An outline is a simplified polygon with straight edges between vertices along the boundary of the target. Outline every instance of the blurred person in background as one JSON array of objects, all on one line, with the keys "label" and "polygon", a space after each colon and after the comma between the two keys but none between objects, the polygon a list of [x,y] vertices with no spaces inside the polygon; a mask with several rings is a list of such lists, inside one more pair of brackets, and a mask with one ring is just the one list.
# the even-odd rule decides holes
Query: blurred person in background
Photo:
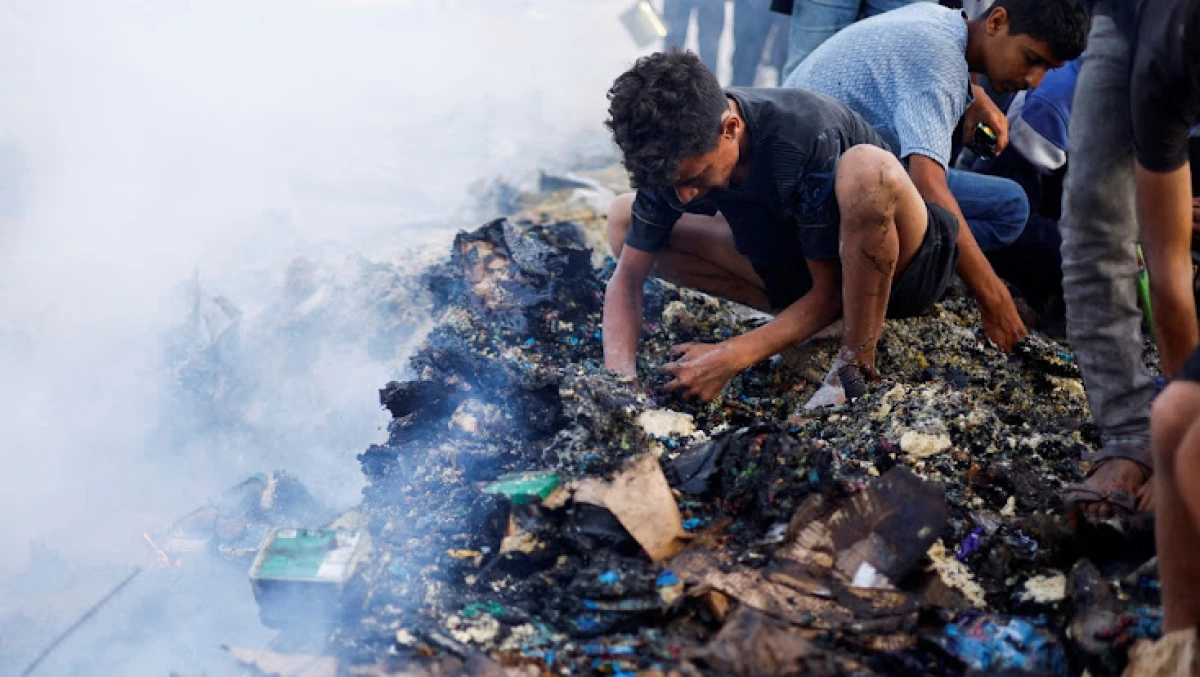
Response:
[{"label": "blurred person in background", "polygon": [[860,20],[918,2],[933,2],[937,0],[771,0],[771,10],[790,16],[788,43],[788,55],[780,79],[785,80],[799,65],[810,54],[826,40],[842,29]]},{"label": "blurred person in background", "polygon": [[668,31],[663,40],[664,49],[677,48],[681,49],[686,45],[690,22],[694,14],[696,21],[696,51],[701,60],[715,75],[718,71],[718,55],[720,39],[724,29],[725,19],[725,0],[663,0],[662,16]]},{"label": "blurred person in background", "polygon": [[770,11],[770,0],[734,0],[733,31],[734,47],[732,57],[732,76],[730,82],[732,86],[753,86],[757,85],[759,67],[765,62],[774,71],[769,82],[761,83],[769,86],[777,86],[781,79],[781,71],[786,55],[786,46],[788,27],[786,18]]}]

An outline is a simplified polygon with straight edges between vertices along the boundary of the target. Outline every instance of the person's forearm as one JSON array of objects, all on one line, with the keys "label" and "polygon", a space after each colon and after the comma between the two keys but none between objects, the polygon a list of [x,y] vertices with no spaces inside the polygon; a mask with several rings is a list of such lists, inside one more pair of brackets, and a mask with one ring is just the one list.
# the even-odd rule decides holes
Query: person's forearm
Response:
[{"label": "person's forearm", "polygon": [[1163,372],[1169,376],[1176,375],[1197,343],[1197,321],[1192,286],[1193,278],[1190,251],[1192,227],[1192,206],[1190,174],[1186,165],[1181,169],[1169,172],[1149,172],[1139,166],[1137,173],[1139,214],[1141,218],[1144,250],[1151,281],[1151,303],[1155,320],[1156,339]]},{"label": "person's forearm", "polygon": [[616,274],[609,283],[605,297],[603,316],[602,339],[606,367],[619,373],[636,378],[636,354],[638,341],[642,327],[643,292],[640,284],[634,285]]},{"label": "person's forearm", "polygon": [[1002,296],[997,291],[1007,291],[1003,283],[994,271],[972,234],[957,202],[954,198],[945,182],[923,181],[913,180],[923,198],[948,210],[953,214],[958,224],[957,242],[959,250],[959,256],[956,272],[981,305],[989,305]]},{"label": "person's forearm", "polygon": [[1168,270],[1153,270],[1151,276],[1151,306],[1153,310],[1157,345],[1163,373],[1172,376],[1176,375],[1197,343],[1198,337],[1196,314],[1192,284],[1192,270],[1189,257],[1185,257],[1181,265],[1170,266]]},{"label": "person's forearm", "polygon": [[744,369],[811,337],[837,319],[841,311],[840,293],[837,289],[830,291],[812,291],[783,310],[770,322],[752,331],[728,340],[727,344],[736,357],[738,368]]}]

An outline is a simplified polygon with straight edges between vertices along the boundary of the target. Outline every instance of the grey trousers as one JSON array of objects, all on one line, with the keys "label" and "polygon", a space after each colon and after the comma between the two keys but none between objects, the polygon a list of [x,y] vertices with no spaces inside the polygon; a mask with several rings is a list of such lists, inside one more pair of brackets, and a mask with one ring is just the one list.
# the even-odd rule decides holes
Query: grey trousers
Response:
[{"label": "grey trousers", "polygon": [[1154,381],[1142,362],[1141,313],[1137,305],[1136,280],[1139,270],[1136,253],[1139,231],[1136,213],[1135,166],[1130,109],[1129,45],[1123,30],[1112,16],[1112,0],[1102,0],[1097,6],[1073,103],[1068,145],[1070,155],[1061,223],[1064,295],[1066,300],[1068,335],[1081,369],[1094,420],[1103,433],[1104,447],[1098,456],[1134,456],[1149,465],[1149,408],[1155,393]]}]

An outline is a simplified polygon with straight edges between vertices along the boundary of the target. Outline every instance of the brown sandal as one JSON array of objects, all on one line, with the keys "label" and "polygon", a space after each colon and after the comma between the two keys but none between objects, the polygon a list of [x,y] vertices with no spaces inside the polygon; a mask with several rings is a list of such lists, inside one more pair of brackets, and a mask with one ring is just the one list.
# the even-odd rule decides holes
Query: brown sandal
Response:
[{"label": "brown sandal", "polygon": [[[1063,487],[1063,505],[1067,513],[1091,519],[1095,519],[1092,515],[1083,513],[1081,507],[1086,504],[1106,504],[1123,511],[1122,517],[1132,517],[1138,513],[1136,498],[1127,491],[1119,489],[1103,489],[1091,486],[1085,483],[1073,483]],[[1106,463],[1115,459],[1129,460],[1139,466],[1143,474],[1143,484],[1149,481],[1151,476],[1151,467],[1143,460],[1134,454],[1131,449],[1119,447],[1098,452],[1084,480],[1091,477]]]}]

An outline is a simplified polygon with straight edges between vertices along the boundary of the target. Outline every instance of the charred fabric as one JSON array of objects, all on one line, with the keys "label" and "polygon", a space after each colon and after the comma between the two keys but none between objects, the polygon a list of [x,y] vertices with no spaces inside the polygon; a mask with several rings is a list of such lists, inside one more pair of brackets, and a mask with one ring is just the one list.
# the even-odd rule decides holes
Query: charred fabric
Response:
[{"label": "charred fabric", "polygon": [[794,412],[814,392],[836,349],[837,339],[819,340],[746,371],[714,402],[702,405],[671,397],[654,374],[678,342],[719,340],[753,327],[762,317],[715,299],[656,281],[647,285],[640,390],[604,369],[599,328],[605,282],[612,269],[586,246],[597,224],[501,220],[457,236],[450,260],[428,271],[425,280],[435,299],[436,326],[410,361],[417,379],[385,386],[380,401],[393,414],[387,442],[359,455],[367,483],[360,511],[371,548],[343,594],[328,637],[334,655],[349,674],[540,674],[819,675],[1120,674],[1130,644],[1161,632],[1151,541],[1145,529],[1071,524],[1063,515],[1058,488],[1081,479],[1083,458],[1096,447],[1077,368],[1068,349],[1045,339],[1033,339],[1009,357],[981,338],[973,302],[956,290],[924,317],[888,323],[879,348],[879,366],[889,379],[849,405],[795,417]]}]

